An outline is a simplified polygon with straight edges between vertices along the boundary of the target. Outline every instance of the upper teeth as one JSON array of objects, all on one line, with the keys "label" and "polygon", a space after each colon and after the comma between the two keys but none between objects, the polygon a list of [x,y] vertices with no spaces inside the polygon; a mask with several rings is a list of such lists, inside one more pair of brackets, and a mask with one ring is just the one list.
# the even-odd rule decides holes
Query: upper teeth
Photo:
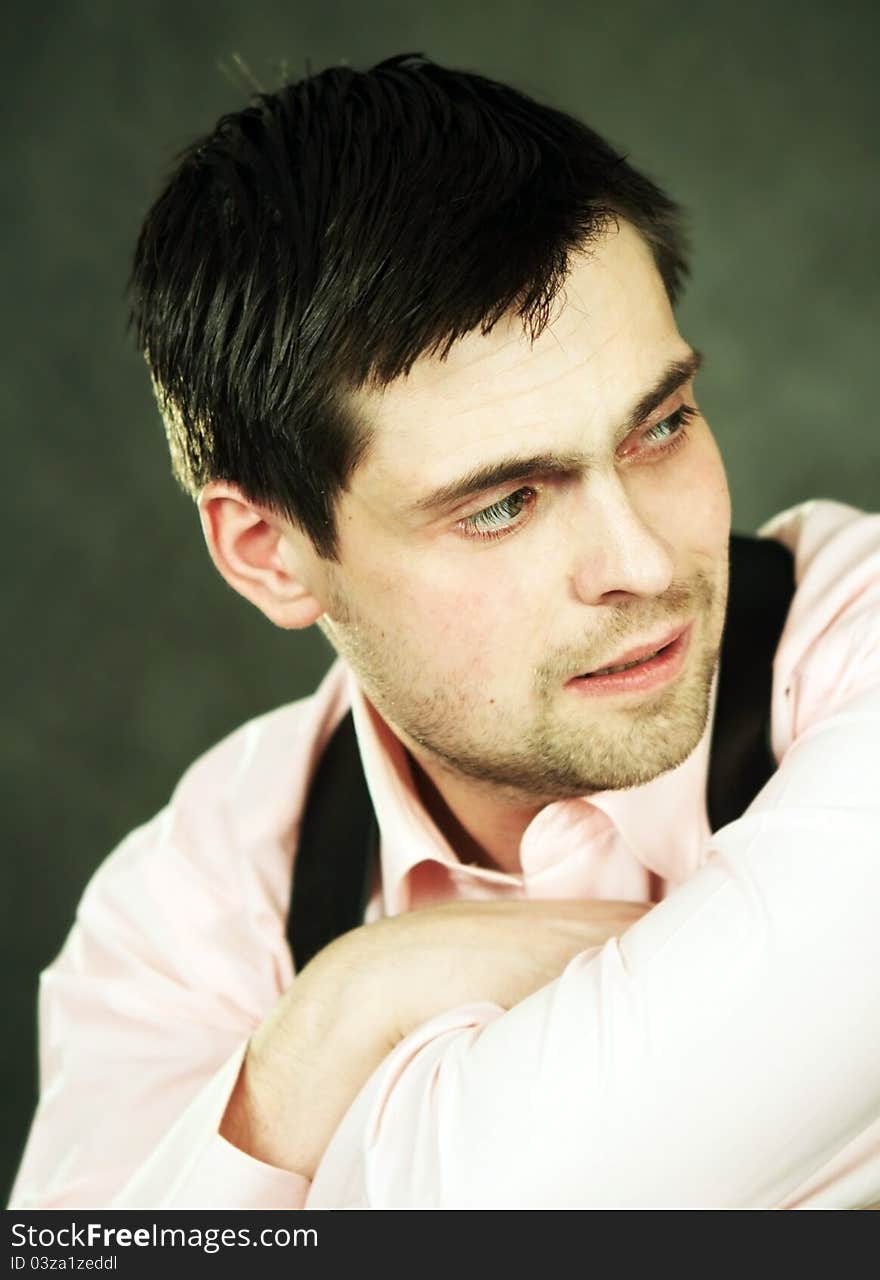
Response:
[{"label": "upper teeth", "polygon": [[626,670],[647,661],[655,656],[659,651],[659,649],[638,659],[627,663],[598,670],[590,673],[590,675],[598,675],[611,674]]}]

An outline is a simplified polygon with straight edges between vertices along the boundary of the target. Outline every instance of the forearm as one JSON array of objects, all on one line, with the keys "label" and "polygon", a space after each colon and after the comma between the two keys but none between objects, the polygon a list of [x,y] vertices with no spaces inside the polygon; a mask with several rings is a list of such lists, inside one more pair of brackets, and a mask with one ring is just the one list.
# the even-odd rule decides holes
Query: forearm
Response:
[{"label": "forearm", "polygon": [[221,1125],[221,1135],[244,1152],[268,1165],[311,1177],[334,1131],[369,1077],[406,1034],[440,1012],[474,1000],[487,1000],[507,1009],[557,976],[572,957],[616,934],[646,911],[648,904],[610,902],[456,903],[410,913],[351,931],[320,952],[299,975],[254,1036]]},{"label": "forearm", "polygon": [[220,1127],[221,1136],[258,1161],[311,1178],[323,1152],[346,1111],[369,1076],[393,1047],[378,1001],[357,982],[324,974],[318,956],[253,1036]]}]

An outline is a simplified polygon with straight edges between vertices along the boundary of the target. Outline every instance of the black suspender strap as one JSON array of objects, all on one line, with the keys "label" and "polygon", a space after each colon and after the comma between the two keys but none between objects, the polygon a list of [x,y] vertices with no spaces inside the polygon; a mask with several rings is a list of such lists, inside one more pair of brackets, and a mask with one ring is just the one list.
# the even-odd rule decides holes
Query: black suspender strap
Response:
[{"label": "black suspender strap", "polygon": [[352,715],[349,710],[335,730],[320,759],[306,801],[295,860],[290,908],[288,912],[287,935],[297,973],[315,954],[341,934],[363,923],[378,846],[378,829],[361,762]]},{"label": "black suspender strap", "polygon": [[[720,664],[707,793],[709,821],[713,831],[741,816],[776,767],[769,744],[769,721],[773,660],[795,585],[791,552],[774,540],[732,536],[730,543],[730,585]],[[352,716],[348,711],[335,730],[319,762],[307,796],[295,860],[287,932],[296,972],[335,938],[362,923],[372,883],[379,843],[378,827],[362,767]]]},{"label": "black suspender strap", "polygon": [[726,620],[721,649],[717,697],[711,747],[706,807],[712,832],[739,818],[776,769],[769,741],[773,662],[794,590],[794,562],[790,550],[774,540],[733,536],[730,541],[730,578]]}]

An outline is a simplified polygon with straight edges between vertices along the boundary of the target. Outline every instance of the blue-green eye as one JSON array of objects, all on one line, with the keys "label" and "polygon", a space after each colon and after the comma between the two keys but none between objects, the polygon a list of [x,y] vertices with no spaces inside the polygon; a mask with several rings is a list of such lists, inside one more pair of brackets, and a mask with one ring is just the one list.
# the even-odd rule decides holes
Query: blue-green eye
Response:
[{"label": "blue-green eye", "polygon": [[689,421],[697,415],[697,409],[687,405],[681,405],[678,409],[645,432],[642,438],[645,442],[662,444],[684,433],[684,429]]},{"label": "blue-green eye", "polygon": [[521,517],[535,497],[535,491],[528,487],[522,487],[482,510],[460,521],[461,530],[469,536],[484,538],[496,537],[507,532],[521,523]]}]

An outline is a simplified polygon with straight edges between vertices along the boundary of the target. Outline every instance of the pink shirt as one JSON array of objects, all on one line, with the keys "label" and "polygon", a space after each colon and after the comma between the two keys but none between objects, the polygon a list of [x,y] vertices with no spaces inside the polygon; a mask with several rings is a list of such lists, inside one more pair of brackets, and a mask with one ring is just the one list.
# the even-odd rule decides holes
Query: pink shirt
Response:
[{"label": "pink shirt", "polygon": [[[131,833],[93,875],[62,953],[40,977],[41,1099],[11,1199],[11,1207],[644,1206],[864,1206],[880,1197],[880,518],[822,500],[785,512],[762,530],[796,551],[797,590],[775,664],[771,735],[779,769],[742,818],[711,836],[704,807],[709,735],[680,767],[640,788],[554,803],[540,812],[522,837],[520,876],[462,865],[426,814],[411,785],[403,750],[337,662],[315,695],[247,723],[195,762],[158,816]],[[591,897],[658,901],[658,905],[620,937],[576,957],[558,979],[508,1012],[488,1003],[452,1009],[412,1033],[375,1071],[332,1139],[313,1182],[249,1158],[218,1135],[218,1127],[251,1033],[294,977],[284,929],[298,824],[311,765],[350,702],[381,832],[381,879],[367,919],[448,898]]]}]

